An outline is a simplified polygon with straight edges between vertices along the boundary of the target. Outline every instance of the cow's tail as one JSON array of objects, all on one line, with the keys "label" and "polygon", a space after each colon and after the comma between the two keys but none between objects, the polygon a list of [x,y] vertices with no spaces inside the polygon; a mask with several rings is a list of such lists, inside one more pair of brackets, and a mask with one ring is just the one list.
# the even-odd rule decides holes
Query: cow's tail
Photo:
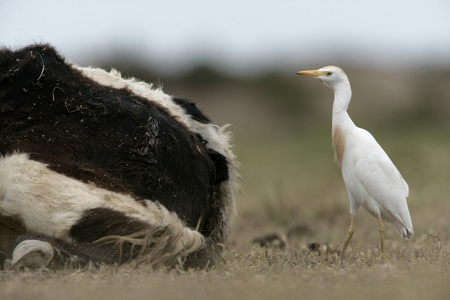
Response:
[{"label": "cow's tail", "polygon": [[165,266],[170,268],[175,266],[205,268],[214,265],[218,257],[218,255],[211,243],[199,232],[186,226],[183,221],[178,218],[176,214],[168,211],[163,206],[159,206],[161,213],[161,217],[156,224],[149,225],[148,228],[141,230],[125,236],[112,235],[100,238],[94,243],[101,244],[112,244],[120,249],[119,257],[120,263],[125,263],[129,261],[132,264],[139,265],[143,263],[154,267]]}]

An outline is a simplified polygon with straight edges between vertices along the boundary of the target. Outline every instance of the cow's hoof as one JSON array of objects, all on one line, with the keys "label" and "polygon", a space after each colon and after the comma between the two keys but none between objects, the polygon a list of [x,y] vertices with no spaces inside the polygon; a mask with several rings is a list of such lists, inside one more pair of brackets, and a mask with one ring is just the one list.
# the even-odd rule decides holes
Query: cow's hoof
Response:
[{"label": "cow's hoof", "polygon": [[15,247],[10,258],[5,261],[4,266],[5,270],[17,270],[26,268],[31,269],[39,269],[48,267],[52,261],[55,255],[55,252],[53,248],[49,243],[37,240],[25,240],[19,244]]}]

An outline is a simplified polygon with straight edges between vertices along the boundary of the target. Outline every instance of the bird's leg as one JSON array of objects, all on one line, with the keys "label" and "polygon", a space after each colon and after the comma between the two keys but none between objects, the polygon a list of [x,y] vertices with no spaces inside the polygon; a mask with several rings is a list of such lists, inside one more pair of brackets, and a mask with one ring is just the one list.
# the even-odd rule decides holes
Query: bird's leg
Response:
[{"label": "bird's leg", "polygon": [[378,216],[379,225],[379,229],[381,242],[381,252],[383,256],[384,254],[385,246],[384,229],[385,229],[384,225],[380,216]]},{"label": "bird's leg", "polygon": [[352,214],[351,218],[351,222],[350,226],[348,230],[348,234],[345,241],[342,249],[340,253],[340,257],[341,261],[341,263],[343,259],[345,254],[346,249],[353,235],[355,230],[354,231],[355,218]]}]

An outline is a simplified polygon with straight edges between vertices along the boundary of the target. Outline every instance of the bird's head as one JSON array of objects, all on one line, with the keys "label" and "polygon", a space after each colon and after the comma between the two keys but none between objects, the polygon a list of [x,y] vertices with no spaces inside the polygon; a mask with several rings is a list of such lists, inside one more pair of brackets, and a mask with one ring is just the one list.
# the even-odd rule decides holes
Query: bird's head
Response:
[{"label": "bird's head", "polygon": [[343,83],[346,84],[350,84],[347,76],[341,68],[334,66],[327,66],[316,70],[309,70],[297,72],[298,76],[299,75],[307,76],[319,79],[328,87],[335,90],[337,86]]}]

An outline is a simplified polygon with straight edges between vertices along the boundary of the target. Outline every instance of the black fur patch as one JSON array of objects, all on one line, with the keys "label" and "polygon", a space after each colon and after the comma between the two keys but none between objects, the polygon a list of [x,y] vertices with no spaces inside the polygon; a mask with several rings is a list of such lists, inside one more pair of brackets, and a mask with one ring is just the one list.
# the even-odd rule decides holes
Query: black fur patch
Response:
[{"label": "black fur patch", "polygon": [[206,123],[211,123],[210,119],[205,116],[196,106],[196,105],[188,100],[181,98],[174,97],[172,100],[177,104],[183,108],[186,114],[188,114],[195,120],[201,123],[208,124]]},{"label": "black fur patch", "polygon": [[81,219],[74,225],[71,227],[70,234],[77,242],[84,243],[90,243],[109,235],[125,236],[150,227],[149,225],[141,221],[133,219],[118,211],[106,208],[96,208],[85,211]]}]

